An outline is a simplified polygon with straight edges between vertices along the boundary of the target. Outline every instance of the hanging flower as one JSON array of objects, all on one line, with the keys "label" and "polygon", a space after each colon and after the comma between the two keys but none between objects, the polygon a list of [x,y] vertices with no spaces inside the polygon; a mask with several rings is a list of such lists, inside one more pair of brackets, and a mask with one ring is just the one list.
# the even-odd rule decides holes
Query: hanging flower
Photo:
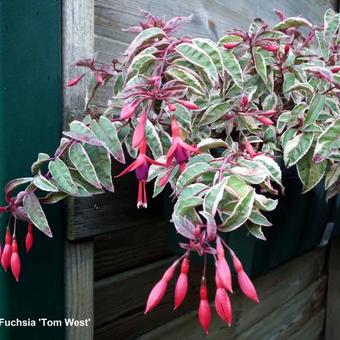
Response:
[{"label": "hanging flower", "polygon": [[172,139],[172,143],[170,148],[166,156],[168,166],[174,157],[180,165],[180,170],[183,171],[185,167],[185,163],[189,157],[189,152],[195,153],[198,152],[197,147],[192,146],[184,142],[181,137],[181,133],[180,128],[177,122],[175,117],[173,116],[171,121]]},{"label": "hanging flower", "polygon": [[123,176],[129,172],[134,171],[137,179],[139,183],[138,187],[138,191],[137,208],[143,207],[147,209],[147,203],[146,182],[148,177],[149,167],[149,163],[160,166],[165,166],[165,164],[160,163],[150,158],[146,155],[147,147],[147,143],[144,137],[139,146],[139,154],[136,160],[129,165],[128,167],[115,177],[117,178]]}]

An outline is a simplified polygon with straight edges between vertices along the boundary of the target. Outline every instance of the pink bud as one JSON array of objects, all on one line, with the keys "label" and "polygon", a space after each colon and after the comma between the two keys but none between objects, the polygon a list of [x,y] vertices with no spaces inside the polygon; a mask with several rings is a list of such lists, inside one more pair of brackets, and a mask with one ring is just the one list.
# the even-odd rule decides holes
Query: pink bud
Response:
[{"label": "pink bud", "polygon": [[185,257],[182,262],[181,267],[181,272],[178,278],[175,289],[175,304],[174,309],[176,310],[182,303],[187,293],[188,287],[188,274],[187,276],[189,269],[189,258]]},{"label": "pink bud", "polygon": [[269,44],[267,45],[262,45],[261,48],[267,51],[272,52],[276,52],[280,47],[279,45],[275,44]]},{"label": "pink bud", "polygon": [[26,237],[25,239],[26,253],[28,253],[31,249],[33,245],[33,227],[31,223],[29,223],[28,226]]},{"label": "pink bud", "polygon": [[284,52],[286,56],[288,54],[290,49],[290,45],[288,44],[286,44],[284,48]]},{"label": "pink bud", "polygon": [[245,109],[246,107],[249,103],[249,98],[246,96],[242,96],[240,101],[240,105],[242,109]]},{"label": "pink bud", "polygon": [[262,122],[264,125],[268,125],[269,126],[274,124],[274,122],[270,119],[266,117],[258,116],[259,117],[255,117],[258,121]]},{"label": "pink bud", "polygon": [[144,111],[143,112],[140,116],[139,121],[137,125],[133,134],[132,143],[133,148],[134,148],[138,147],[144,138],[145,136],[145,127],[147,119],[147,113],[148,112]]},{"label": "pink bud", "polygon": [[174,104],[168,103],[167,104],[167,105],[170,111],[172,112],[176,111],[176,106]]},{"label": "pink bud", "polygon": [[66,86],[69,87],[75,86],[76,84],[80,82],[80,80],[86,75],[84,74],[83,74],[79,76],[70,80],[67,84]]},{"label": "pink bud", "polygon": [[248,141],[245,143],[245,147],[247,151],[251,158],[255,157],[257,154],[250,143]]},{"label": "pink bud", "polygon": [[120,114],[120,118],[123,119],[127,119],[131,118],[134,114],[140,102],[139,100],[133,102],[125,104],[122,109]]},{"label": "pink bud", "polygon": [[12,251],[10,260],[11,268],[12,273],[18,283],[19,279],[21,268],[20,258],[18,253],[18,249],[17,242],[15,238],[13,238],[12,245]]},{"label": "pink bud", "polygon": [[261,115],[270,116],[274,115],[278,112],[275,110],[268,110],[263,112],[262,111]]},{"label": "pink bud", "polygon": [[228,290],[229,292],[233,292],[232,285],[231,272],[228,264],[225,258],[224,257],[222,258],[217,260],[217,269],[216,267],[218,277],[219,277],[222,283],[224,288]]},{"label": "pink bud", "polygon": [[205,278],[203,277],[202,276],[200,291],[200,302],[198,311],[198,315],[199,321],[202,327],[206,334],[208,334],[209,324],[210,326],[211,320],[211,311],[210,306],[208,300],[206,284]]},{"label": "pink bud", "polygon": [[241,43],[239,42],[231,42],[227,43],[223,45],[224,47],[224,48],[228,49],[232,49],[239,45]]},{"label": "pink bud", "polygon": [[182,303],[187,293],[188,287],[188,275],[183,273],[181,273],[178,278],[175,289],[175,299],[174,310],[176,310]]},{"label": "pink bud", "polygon": [[228,295],[224,288],[217,288],[215,298],[215,308],[217,313],[221,319],[227,323],[230,328],[232,321],[232,310],[230,300]]},{"label": "pink bud", "polygon": [[96,72],[96,82],[99,84],[103,84],[104,81],[101,73],[100,72]]},{"label": "pink bud", "polygon": [[195,110],[200,109],[200,107],[193,103],[188,101],[180,100],[176,99],[176,103],[177,102],[183,106],[190,110]]},{"label": "pink bud", "polygon": [[232,255],[234,267],[237,273],[238,282],[241,290],[247,297],[251,299],[257,303],[259,303],[259,301],[255,288],[253,284],[245,272],[243,268],[242,264],[235,254],[233,252]]},{"label": "pink bud", "polygon": [[167,288],[168,283],[165,280],[161,279],[153,288],[150,293],[148,297],[146,308],[144,314],[146,314],[154,308],[160,303],[163,298]]},{"label": "pink bud", "polygon": [[8,267],[10,266],[10,262],[12,250],[11,245],[12,238],[9,230],[7,229],[5,237],[5,245],[2,254],[1,259],[1,263],[5,271],[7,272]]},{"label": "pink bud", "polygon": [[331,72],[334,73],[338,73],[340,70],[340,66],[335,66],[331,68]]},{"label": "pink bud", "polygon": [[148,297],[146,308],[144,314],[146,314],[157,306],[163,298],[167,288],[169,282],[172,278],[174,274],[178,261],[176,261],[166,270],[161,279],[152,289]]}]

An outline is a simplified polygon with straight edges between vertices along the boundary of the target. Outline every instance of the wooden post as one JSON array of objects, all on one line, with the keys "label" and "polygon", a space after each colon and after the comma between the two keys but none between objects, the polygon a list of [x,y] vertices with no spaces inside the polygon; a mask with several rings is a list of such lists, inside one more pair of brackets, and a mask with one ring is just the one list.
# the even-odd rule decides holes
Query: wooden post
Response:
[{"label": "wooden post", "polygon": [[[65,314],[67,318],[82,319],[90,319],[89,326],[85,327],[66,327],[66,339],[72,340],[76,339],[89,340],[93,340],[93,244],[92,240],[86,241],[76,242],[65,241],[65,271],[64,275],[65,285]],[[70,65],[80,58],[91,57],[94,52],[94,0],[64,0],[62,7],[62,32],[63,84],[76,75],[78,71],[71,67]],[[83,82],[77,86],[72,88],[64,89],[63,96],[63,124],[65,127],[71,116],[71,111],[77,108],[82,109],[84,104],[84,98],[87,86],[86,82]],[[69,198],[68,205],[68,216],[73,206],[73,200]]]},{"label": "wooden post", "polygon": [[339,326],[340,322],[340,236],[336,236],[331,242],[330,247],[330,251],[328,265],[328,287],[327,298],[326,321],[326,340],[332,340],[340,338],[340,330]]}]

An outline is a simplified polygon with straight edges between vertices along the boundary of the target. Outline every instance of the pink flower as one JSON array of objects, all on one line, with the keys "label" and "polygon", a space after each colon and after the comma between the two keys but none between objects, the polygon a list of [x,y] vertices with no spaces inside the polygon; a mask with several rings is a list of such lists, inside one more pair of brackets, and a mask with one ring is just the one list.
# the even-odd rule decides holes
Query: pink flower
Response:
[{"label": "pink flower", "polygon": [[1,263],[5,271],[7,272],[8,268],[10,265],[10,261],[11,257],[12,249],[11,245],[12,239],[9,229],[6,230],[5,241],[5,245],[2,254],[1,259]]},{"label": "pink flower", "polygon": [[148,297],[146,308],[144,314],[146,314],[153,309],[160,303],[163,298],[167,288],[168,284],[172,278],[175,272],[176,267],[179,261],[175,261],[166,271],[163,275],[161,279],[152,289]]},{"label": "pink flower", "polygon": [[272,52],[277,52],[275,51],[279,50],[280,46],[274,43],[270,44],[264,45],[261,45],[261,48],[267,51]]},{"label": "pink flower", "polygon": [[70,87],[74,86],[80,82],[85,75],[86,74],[83,74],[79,76],[70,80],[67,84],[67,85],[65,86]]},{"label": "pink flower", "polygon": [[266,117],[260,116],[258,116],[254,118],[256,118],[256,119],[265,125],[268,125],[269,126],[274,124],[274,122],[270,119]]},{"label": "pink flower", "polygon": [[179,164],[183,164],[188,160],[189,156],[188,157],[188,152],[192,152],[195,153],[199,150],[197,148],[188,144],[183,141],[180,135],[180,129],[176,120],[174,116],[173,116],[171,121],[172,137],[172,144],[169,150],[168,151],[166,158],[167,158],[167,164],[168,166],[174,157]]},{"label": "pink flower", "polygon": [[206,282],[204,275],[201,280],[200,293],[200,302],[198,312],[198,316],[201,327],[202,327],[206,334],[208,334],[209,327],[211,322],[211,311],[210,306],[208,300]]},{"label": "pink flower", "polygon": [[196,110],[200,109],[200,107],[193,103],[189,101],[179,100],[180,99],[175,99],[175,101],[186,108],[190,110]]},{"label": "pink flower", "polygon": [[245,272],[243,268],[242,264],[235,254],[233,252],[232,255],[234,267],[237,273],[238,282],[241,290],[246,296],[257,303],[259,303],[259,299],[258,298],[257,293],[253,284]]},{"label": "pink flower", "polygon": [[29,252],[33,245],[33,228],[32,223],[29,223],[28,226],[27,232],[25,240],[26,252],[27,253]]},{"label": "pink flower", "polygon": [[231,292],[233,292],[231,274],[229,266],[225,258],[225,255],[223,247],[220,238],[218,237],[216,241],[217,258],[216,265],[216,272],[223,285],[224,288]]},{"label": "pink flower", "polygon": [[142,141],[145,137],[145,128],[147,120],[147,111],[143,111],[141,115],[140,116],[139,121],[137,125],[133,134],[132,143],[133,148],[135,148],[139,146]]},{"label": "pink flower", "polygon": [[20,258],[18,252],[18,246],[15,237],[13,237],[12,246],[12,251],[10,261],[11,269],[12,273],[18,283],[20,274],[21,269],[21,265]]},{"label": "pink flower", "polygon": [[217,290],[216,288],[215,301],[215,308],[217,313],[221,319],[227,323],[230,328],[232,321],[232,310],[230,300],[228,295],[226,291],[223,286],[223,284],[219,277],[218,273],[216,271],[215,279]]},{"label": "pink flower", "polygon": [[149,163],[160,166],[164,166],[164,164],[158,162],[150,158],[146,154],[147,148],[147,144],[145,138],[141,141],[139,148],[139,154],[136,160],[129,165],[128,167],[115,177],[119,177],[123,176],[129,172],[134,171],[137,179],[139,181],[138,192],[137,206],[138,208],[142,207],[147,208],[146,182],[148,177]]},{"label": "pink flower", "polygon": [[232,49],[236,47],[241,43],[239,42],[231,42],[227,43],[223,45],[224,47],[224,48],[228,49]]},{"label": "pink flower", "polygon": [[188,256],[185,256],[182,262],[181,267],[181,272],[178,278],[175,289],[175,301],[174,310],[176,310],[182,303],[187,293],[188,287],[188,278],[189,264],[189,260]]},{"label": "pink flower", "polygon": [[123,106],[120,115],[120,119],[130,119],[134,114],[136,110],[140,103],[140,100],[136,100],[132,102],[130,102],[128,103]]}]

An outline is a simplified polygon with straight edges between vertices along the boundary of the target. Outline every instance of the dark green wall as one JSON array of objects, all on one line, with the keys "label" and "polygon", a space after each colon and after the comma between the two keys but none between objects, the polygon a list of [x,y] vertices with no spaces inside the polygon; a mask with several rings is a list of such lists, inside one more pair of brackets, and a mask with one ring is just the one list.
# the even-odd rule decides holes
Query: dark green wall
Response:
[{"label": "dark green wall", "polygon": [[[60,0],[0,0],[0,189],[9,179],[30,175],[30,165],[36,158],[38,151],[52,154],[58,143],[61,131],[61,21]],[[41,317],[59,319],[63,317],[63,246],[61,209],[59,205],[48,209],[47,214],[55,237],[51,240],[35,229],[35,244],[30,254],[25,254],[24,247],[25,225],[20,223],[18,234],[19,250],[22,260],[22,274],[18,285],[10,274],[0,269],[0,317],[11,318],[28,318],[35,319]],[[26,328],[0,329],[0,339],[63,339],[63,328]],[[4,227],[8,217],[1,217],[0,241],[4,244]]]}]

